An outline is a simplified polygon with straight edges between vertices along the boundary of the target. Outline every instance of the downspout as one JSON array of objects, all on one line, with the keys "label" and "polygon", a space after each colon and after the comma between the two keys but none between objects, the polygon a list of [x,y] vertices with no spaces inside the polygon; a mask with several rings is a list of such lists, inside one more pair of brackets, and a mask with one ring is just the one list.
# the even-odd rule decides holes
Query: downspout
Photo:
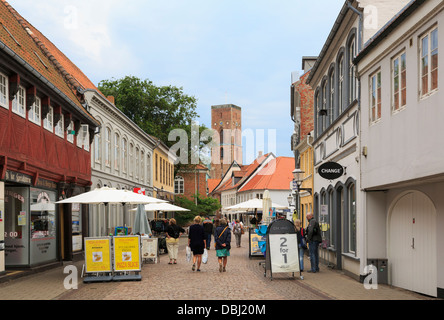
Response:
[{"label": "downspout", "polygon": [[354,8],[351,2],[354,0],[347,0],[347,5],[349,9],[356,13],[359,17],[359,27],[358,36],[358,55],[362,48],[362,41],[363,23],[363,13],[355,8],[355,6]]},{"label": "downspout", "polygon": [[[365,266],[367,265],[368,249],[367,217],[366,214],[366,192],[364,191],[359,193],[361,194],[360,201],[360,206],[359,206],[363,213],[362,218],[362,227],[363,237],[360,239],[365,239],[362,248],[363,249],[362,258],[360,262],[360,276],[362,279],[365,275]],[[361,114],[361,93],[362,89],[361,84],[361,80],[358,74],[358,69],[356,65],[356,74],[358,81],[358,117],[359,121],[358,125],[359,127],[358,152],[357,161],[359,161],[359,189],[356,190],[362,190],[362,155],[361,151],[362,145],[362,129],[360,124]],[[363,13],[358,10],[352,6],[350,0],[347,0],[347,4],[349,9],[356,13],[359,17],[358,46],[358,50],[357,54],[358,56],[362,49],[363,16]]]}]

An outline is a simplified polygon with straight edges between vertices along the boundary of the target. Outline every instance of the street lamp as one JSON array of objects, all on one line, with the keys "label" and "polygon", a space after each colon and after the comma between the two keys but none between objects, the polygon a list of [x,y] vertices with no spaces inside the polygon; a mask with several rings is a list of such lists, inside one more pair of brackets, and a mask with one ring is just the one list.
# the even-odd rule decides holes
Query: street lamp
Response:
[{"label": "street lamp", "polygon": [[299,214],[301,205],[300,200],[300,191],[306,191],[310,193],[311,196],[312,194],[312,189],[310,188],[301,188],[302,182],[303,184],[304,176],[305,172],[299,168],[297,168],[292,172],[293,174],[293,178],[297,185],[297,199],[295,199],[296,205],[295,205],[297,212],[297,214],[298,218],[302,219],[304,217],[300,217]]}]

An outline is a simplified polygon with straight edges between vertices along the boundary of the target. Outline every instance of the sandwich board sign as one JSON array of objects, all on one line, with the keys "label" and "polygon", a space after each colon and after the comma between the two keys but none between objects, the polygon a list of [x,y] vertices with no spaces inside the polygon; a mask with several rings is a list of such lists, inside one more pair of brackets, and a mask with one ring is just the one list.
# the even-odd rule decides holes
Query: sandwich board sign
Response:
[{"label": "sandwich board sign", "polygon": [[273,273],[291,273],[300,272],[300,278],[303,279],[301,274],[299,262],[298,245],[296,230],[293,223],[286,219],[278,219],[270,224],[267,231],[267,245],[265,269],[265,277],[268,268],[272,279]]}]

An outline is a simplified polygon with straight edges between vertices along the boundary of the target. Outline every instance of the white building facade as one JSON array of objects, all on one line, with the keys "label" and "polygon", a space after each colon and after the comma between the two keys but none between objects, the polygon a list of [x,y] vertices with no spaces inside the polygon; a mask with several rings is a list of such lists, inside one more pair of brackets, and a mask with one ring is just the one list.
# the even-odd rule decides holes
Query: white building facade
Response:
[{"label": "white building facade", "polygon": [[[360,187],[360,110],[359,106],[360,94],[360,86],[357,76],[354,60],[361,50],[365,42],[369,39],[409,1],[346,1],[345,2],[317,60],[311,71],[307,82],[314,91],[314,169],[313,212],[316,219],[322,224],[323,238],[320,257],[331,265],[358,280],[362,279],[367,262],[365,231],[365,215],[361,207],[363,194]],[[345,174],[334,180],[328,180],[321,177],[318,172],[319,166],[333,161],[343,167]]]},{"label": "white building facade", "polygon": [[358,208],[364,213],[362,237],[366,243],[365,254],[367,258],[385,258],[388,262],[388,280],[391,285],[435,297],[444,297],[444,252],[440,248],[444,243],[444,160],[441,127],[444,120],[444,109],[442,109],[444,77],[438,65],[444,58],[441,46],[444,42],[444,31],[441,27],[444,21],[444,3],[439,0],[412,1],[369,41],[355,60],[361,85],[360,122],[360,165],[361,177],[360,184],[363,191]]},{"label": "white building facade", "polygon": [[[89,89],[84,92],[91,113],[101,124],[100,132],[95,135],[91,148],[92,184],[92,189],[106,186],[114,188],[132,190],[137,187],[145,191],[146,195],[153,196],[153,150],[156,146],[156,142],[125,115],[110,101],[95,89]],[[89,230],[90,236],[99,236],[107,234],[116,226],[125,226],[132,227],[136,215],[127,208],[123,211],[120,205],[110,205],[109,221],[105,217],[105,205],[90,205]]]}]

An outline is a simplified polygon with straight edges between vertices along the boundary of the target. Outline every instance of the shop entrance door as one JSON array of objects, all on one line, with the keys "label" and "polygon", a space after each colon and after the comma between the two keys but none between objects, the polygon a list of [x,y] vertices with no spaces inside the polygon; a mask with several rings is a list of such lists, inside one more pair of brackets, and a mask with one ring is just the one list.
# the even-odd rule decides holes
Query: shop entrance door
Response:
[{"label": "shop entrance door", "polygon": [[436,225],[436,210],[430,199],[422,193],[414,191],[403,195],[394,205],[389,218],[389,262],[391,266],[391,281],[392,285],[420,293],[436,297],[437,296]]},{"label": "shop entrance door", "polygon": [[5,249],[5,266],[25,266],[29,265],[29,188],[25,187],[5,186],[5,215],[4,219]]}]

